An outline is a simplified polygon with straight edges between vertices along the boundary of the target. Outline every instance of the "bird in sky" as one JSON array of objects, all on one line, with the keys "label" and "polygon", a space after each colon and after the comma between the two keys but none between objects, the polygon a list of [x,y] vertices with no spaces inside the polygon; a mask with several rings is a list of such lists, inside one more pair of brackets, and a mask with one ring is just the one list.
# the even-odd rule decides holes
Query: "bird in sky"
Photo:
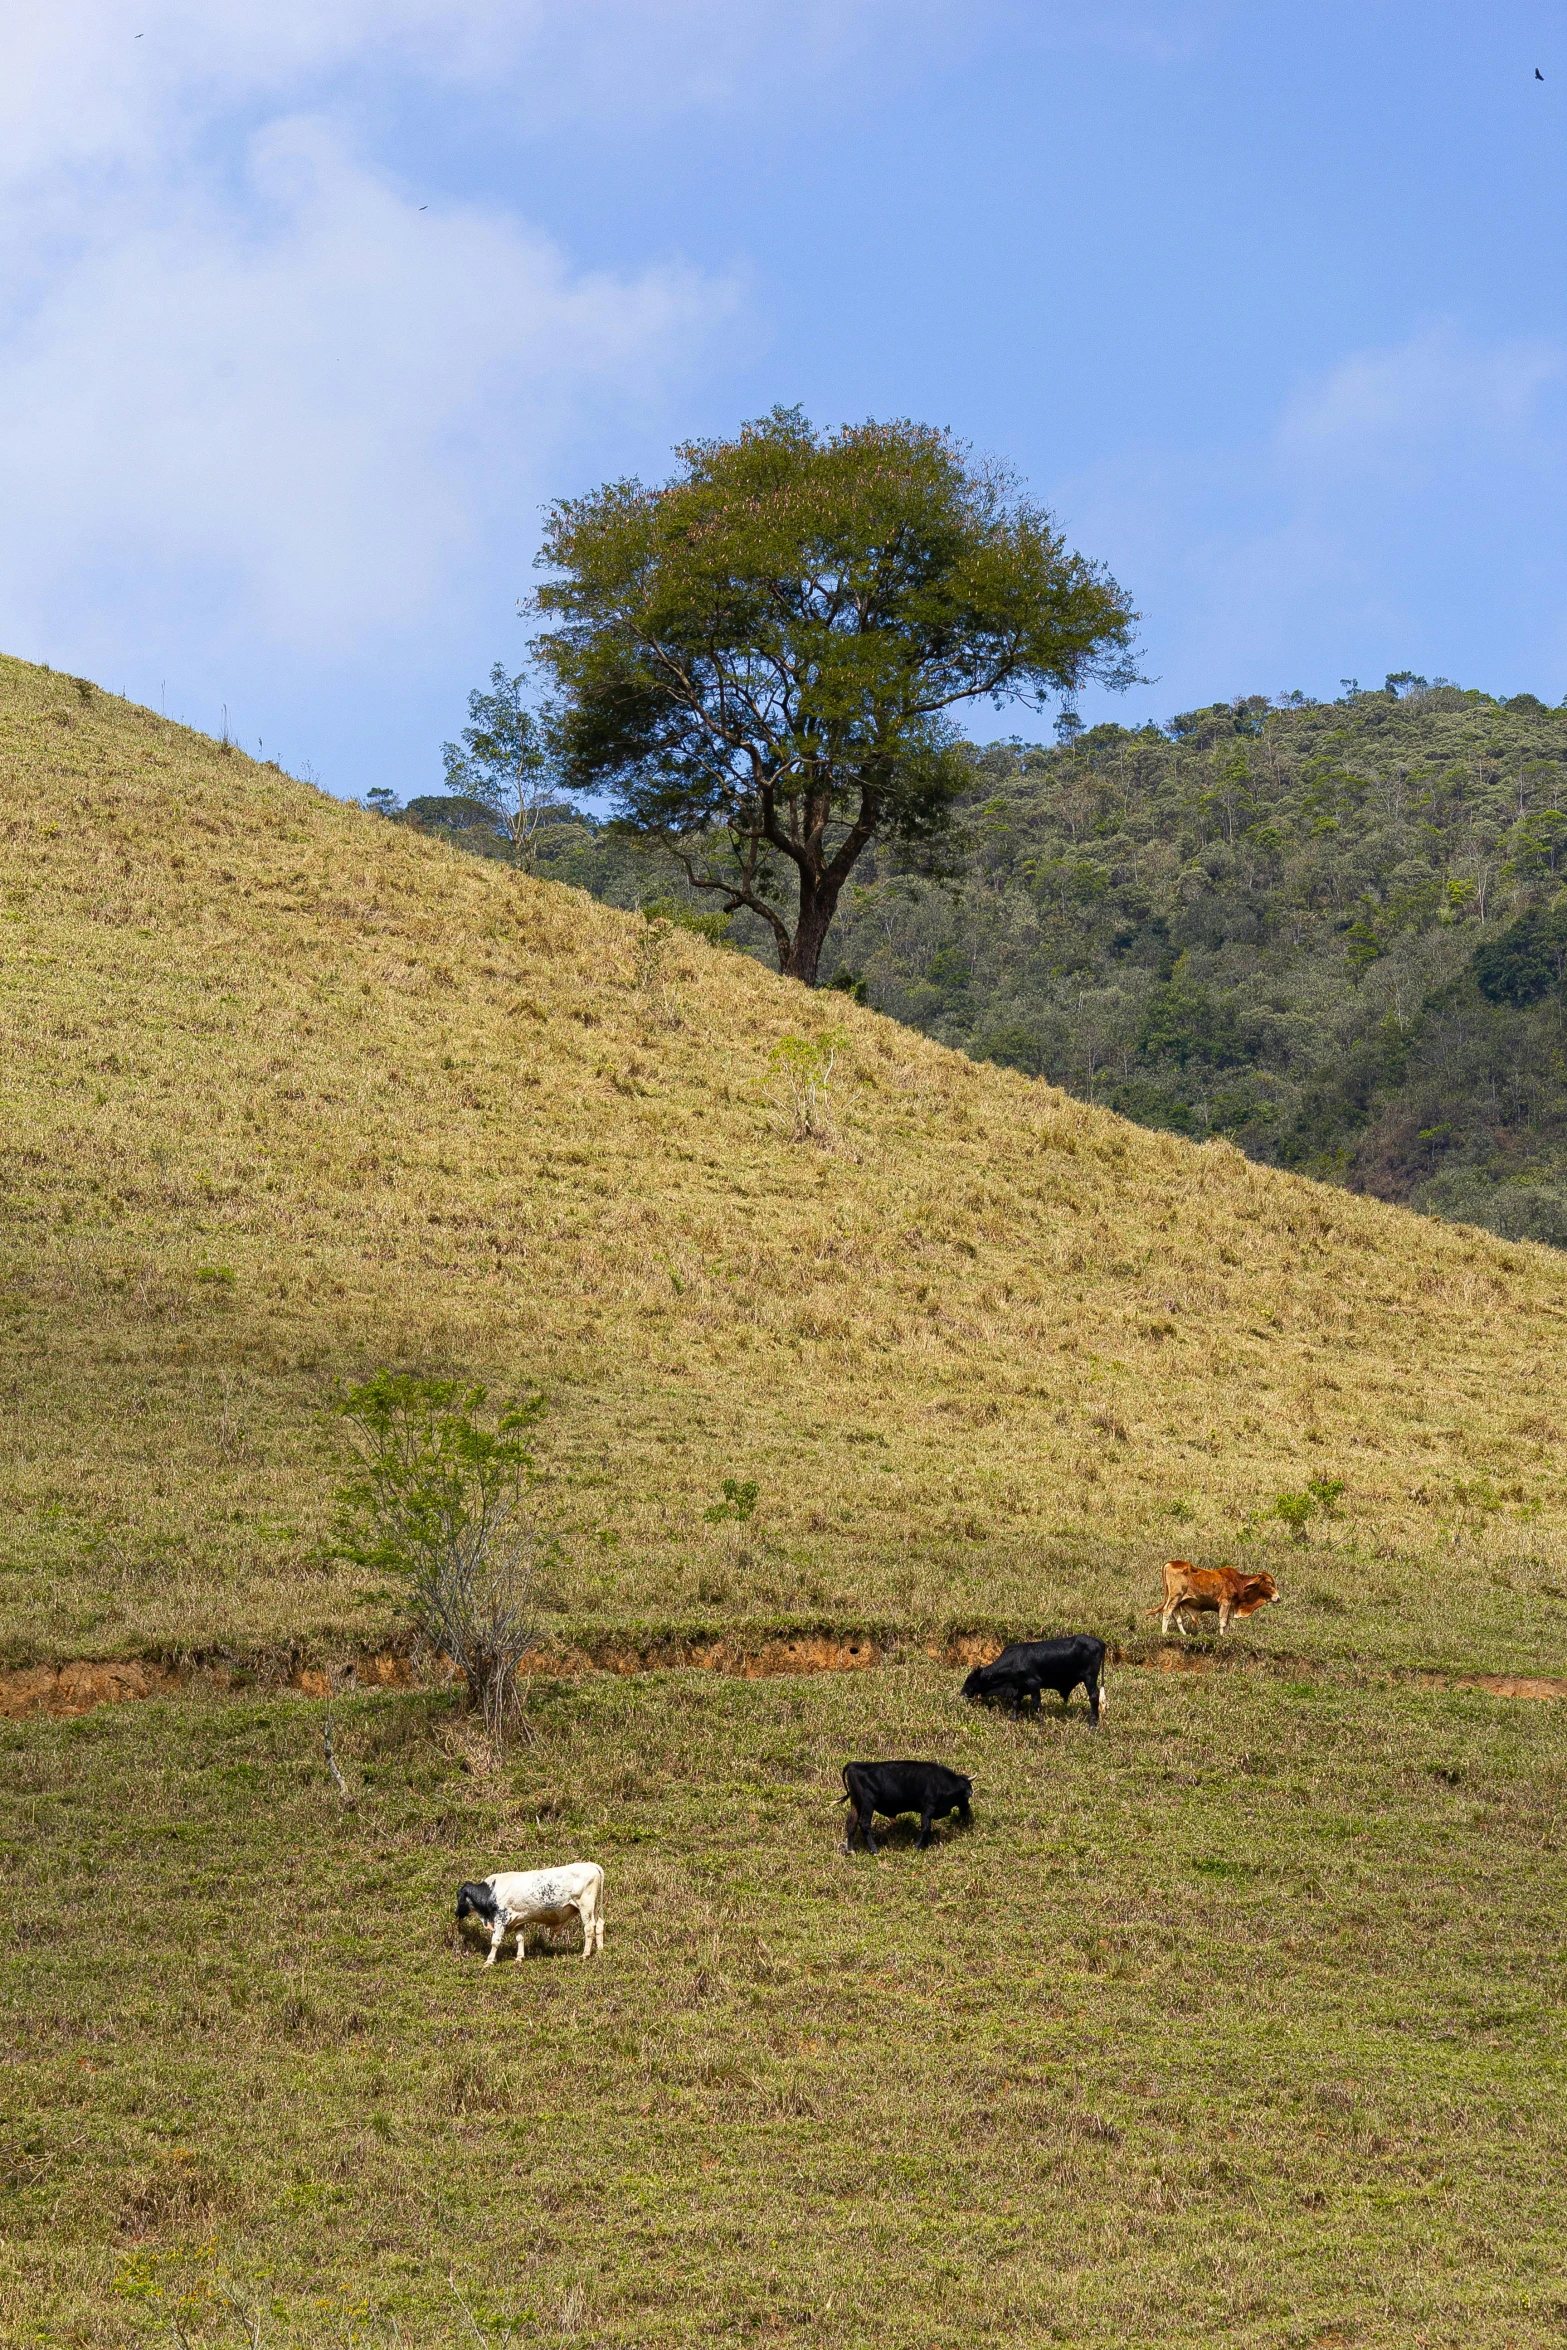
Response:
[{"label": "bird in sky", "polygon": [[1543,82],[1544,78],[1543,74],[1537,66],[1534,70],[1534,78]]}]

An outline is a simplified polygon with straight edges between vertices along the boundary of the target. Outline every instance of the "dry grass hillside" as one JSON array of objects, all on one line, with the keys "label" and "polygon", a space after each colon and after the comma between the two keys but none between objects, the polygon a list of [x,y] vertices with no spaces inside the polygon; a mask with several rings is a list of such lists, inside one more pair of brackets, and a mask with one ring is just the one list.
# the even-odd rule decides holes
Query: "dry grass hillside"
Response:
[{"label": "dry grass hillside", "polygon": [[[9,660],[0,664],[4,1255],[5,1618],[10,1659],[376,1637],[391,1603],[324,1554],[340,1439],[324,1408],[337,1382],[383,1362],[455,1369],[550,1395],[543,1451],[567,1561],[547,1600],[560,1622],[759,1617],[927,1626],[1074,1611],[1122,1634],[1152,1597],[1159,1558],[1280,1554],[1301,1602],[1288,1637],[1428,1660],[1457,1653],[1477,1557],[1523,1584],[1493,1662],[1559,1661],[1562,1604],[1537,1588],[1561,1554],[1567,1510],[1557,1413],[1567,1326],[1567,1262],[1144,1131],[1005,1070],[978,1066],[844,1000],[810,995],[739,957],[416,837],[81,682]],[[843,1024],[830,1146],[793,1139],[769,1058],[781,1038]],[[1314,1474],[1344,1479],[1342,1512],[1297,1549],[1269,1510]],[[725,1475],[758,1480],[758,1513],[744,1531],[703,1520]]]}]

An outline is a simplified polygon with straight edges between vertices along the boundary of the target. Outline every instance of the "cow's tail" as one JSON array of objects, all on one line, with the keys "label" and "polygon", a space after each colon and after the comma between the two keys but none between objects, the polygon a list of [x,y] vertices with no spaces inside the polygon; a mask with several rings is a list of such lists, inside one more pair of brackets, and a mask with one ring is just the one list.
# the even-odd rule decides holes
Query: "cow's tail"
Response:
[{"label": "cow's tail", "polygon": [[848,1766],[845,1765],[842,1773],[843,1785],[843,1792],[838,1798],[834,1799],[835,1803],[848,1802],[852,1800],[847,1775]]},{"label": "cow's tail", "polygon": [[1097,1706],[1101,1714],[1105,1707],[1107,1695],[1107,1663],[1108,1651],[1102,1651],[1098,1672]]}]

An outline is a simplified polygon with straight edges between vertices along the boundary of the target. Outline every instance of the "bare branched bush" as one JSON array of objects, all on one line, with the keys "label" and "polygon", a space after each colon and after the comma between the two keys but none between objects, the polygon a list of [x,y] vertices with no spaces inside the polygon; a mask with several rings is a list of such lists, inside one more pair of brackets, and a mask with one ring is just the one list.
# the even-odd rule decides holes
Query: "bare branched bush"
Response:
[{"label": "bare branched bush", "polygon": [[503,1751],[508,1731],[522,1719],[517,1667],[537,1638],[533,1615],[533,1582],[539,1544],[536,1529],[511,1518],[467,1539],[454,1539],[414,1583],[412,1597],[424,1635],[459,1667],[495,1753]]}]

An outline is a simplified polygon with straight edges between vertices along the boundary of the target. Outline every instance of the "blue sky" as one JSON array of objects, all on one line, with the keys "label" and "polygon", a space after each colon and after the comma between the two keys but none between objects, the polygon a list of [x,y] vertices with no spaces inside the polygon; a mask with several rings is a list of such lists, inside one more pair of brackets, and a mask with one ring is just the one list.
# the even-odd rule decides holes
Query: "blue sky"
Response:
[{"label": "blue sky", "polygon": [[[661,474],[672,442],[796,400],[821,422],[901,413],[941,423],[1008,460],[1139,605],[1147,685],[1113,704],[1129,722],[1245,691],[1332,693],[1399,667],[1558,700],[1567,689],[1567,14],[1559,4],[1173,0],[538,0],[0,0],[8,61],[0,133],[0,648],[77,672],[278,757],[342,793],[439,788],[439,747],[494,661],[518,655],[542,503],[621,473]],[[1012,732],[1017,720],[979,709],[972,732]]]}]

